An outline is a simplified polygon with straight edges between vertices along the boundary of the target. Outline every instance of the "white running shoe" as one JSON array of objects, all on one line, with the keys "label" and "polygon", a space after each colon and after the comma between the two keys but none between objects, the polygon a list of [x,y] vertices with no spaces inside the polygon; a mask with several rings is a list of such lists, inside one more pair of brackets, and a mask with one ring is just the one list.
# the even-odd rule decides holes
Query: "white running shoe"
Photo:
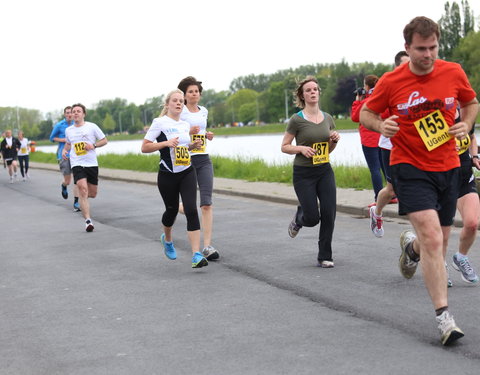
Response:
[{"label": "white running shoe", "polygon": [[448,345],[452,343],[465,335],[463,332],[456,324],[452,315],[448,311],[444,311],[442,314],[436,317],[436,320],[438,324],[438,328],[441,334],[441,339],[442,345]]},{"label": "white running shoe", "polygon": [[370,220],[370,228],[373,234],[378,238],[379,238],[383,237],[384,233],[383,224],[383,216],[380,216],[376,215],[375,210],[376,206],[372,206],[369,210]]}]

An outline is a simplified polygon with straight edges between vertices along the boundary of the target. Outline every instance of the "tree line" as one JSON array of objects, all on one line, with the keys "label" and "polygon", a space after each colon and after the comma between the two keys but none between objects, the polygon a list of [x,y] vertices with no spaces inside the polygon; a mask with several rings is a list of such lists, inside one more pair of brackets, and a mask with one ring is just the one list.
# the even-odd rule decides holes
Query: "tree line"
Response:
[{"label": "tree line", "polygon": [[[371,62],[355,63],[350,64],[343,60],[339,63],[305,65],[295,68],[280,70],[272,74],[265,74],[241,76],[233,79],[228,90],[217,92],[211,89],[203,91],[201,104],[209,109],[209,126],[213,127],[242,122],[246,124],[273,123],[282,122],[298,110],[294,105],[293,96],[298,80],[308,75],[316,76],[322,90],[321,103],[322,109],[336,117],[348,117],[351,104],[355,97],[354,92],[357,87],[363,86],[364,75],[373,74],[380,76],[394,68],[392,64],[375,64]],[[461,0],[461,8],[457,2],[445,2],[444,13],[438,22],[441,30],[439,49],[439,58],[460,63],[465,71],[475,92],[480,93],[480,32],[475,30],[475,18],[467,0]],[[164,94],[147,100],[142,105],[136,105],[121,98],[102,100],[92,108],[88,108],[86,120],[96,123],[108,134],[122,132],[135,133],[140,132],[158,116],[164,101]],[[0,129],[22,129],[28,139],[47,139],[54,124],[62,118],[62,113],[47,113],[45,118],[39,110],[11,107],[0,107]]]}]

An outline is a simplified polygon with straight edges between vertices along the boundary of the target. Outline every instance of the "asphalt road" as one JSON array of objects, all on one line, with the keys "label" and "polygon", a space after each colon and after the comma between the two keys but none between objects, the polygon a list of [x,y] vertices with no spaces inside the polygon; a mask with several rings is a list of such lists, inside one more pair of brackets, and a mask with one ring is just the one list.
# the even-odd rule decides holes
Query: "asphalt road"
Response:
[{"label": "asphalt road", "polygon": [[[335,269],[316,268],[316,248],[318,228],[303,228],[296,239],[289,238],[286,230],[295,208],[284,204],[223,195],[214,196],[215,214],[214,244],[221,252],[221,260],[199,270],[191,269],[185,218],[180,215],[173,231],[179,259],[170,262],[162,253],[159,239],[163,204],[156,188],[151,185],[101,180],[98,197],[90,202],[96,231],[86,234],[81,214],[72,212],[72,200],[64,201],[60,194],[60,173],[33,169],[31,181],[10,184],[3,169],[0,173],[0,374],[354,374],[478,374],[480,367],[479,288],[465,285],[456,271],[450,270],[454,286],[449,291],[450,309],[466,336],[455,345],[447,348],[441,347],[432,307],[419,270],[412,280],[404,280],[398,271],[399,235],[409,224],[397,219],[386,222],[386,237],[377,240],[369,231],[367,219],[338,213],[334,238]],[[480,257],[476,244],[470,259],[480,270]],[[451,243],[450,258],[458,239],[459,229],[454,228]]]}]

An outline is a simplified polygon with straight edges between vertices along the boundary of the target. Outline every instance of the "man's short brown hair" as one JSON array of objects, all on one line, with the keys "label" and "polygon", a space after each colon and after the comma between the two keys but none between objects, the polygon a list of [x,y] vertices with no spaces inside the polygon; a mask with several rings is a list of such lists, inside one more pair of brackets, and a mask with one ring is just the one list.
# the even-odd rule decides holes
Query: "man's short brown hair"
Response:
[{"label": "man's short brown hair", "polygon": [[428,18],[423,16],[419,16],[411,20],[409,24],[406,25],[403,32],[406,45],[410,45],[412,43],[413,35],[414,33],[418,33],[422,38],[427,38],[435,34],[438,41],[440,38],[440,30],[438,24],[432,20]]}]

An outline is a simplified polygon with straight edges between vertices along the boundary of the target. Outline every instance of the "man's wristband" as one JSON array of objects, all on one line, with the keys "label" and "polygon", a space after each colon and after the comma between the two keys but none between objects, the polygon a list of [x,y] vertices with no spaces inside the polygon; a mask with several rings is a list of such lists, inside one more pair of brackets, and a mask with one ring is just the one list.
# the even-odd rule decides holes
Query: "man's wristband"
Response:
[{"label": "man's wristband", "polygon": [[479,157],[479,155],[474,155],[473,154],[472,159],[476,158],[477,160]]},{"label": "man's wristband", "polygon": [[97,146],[94,142],[93,146],[96,150]]}]

